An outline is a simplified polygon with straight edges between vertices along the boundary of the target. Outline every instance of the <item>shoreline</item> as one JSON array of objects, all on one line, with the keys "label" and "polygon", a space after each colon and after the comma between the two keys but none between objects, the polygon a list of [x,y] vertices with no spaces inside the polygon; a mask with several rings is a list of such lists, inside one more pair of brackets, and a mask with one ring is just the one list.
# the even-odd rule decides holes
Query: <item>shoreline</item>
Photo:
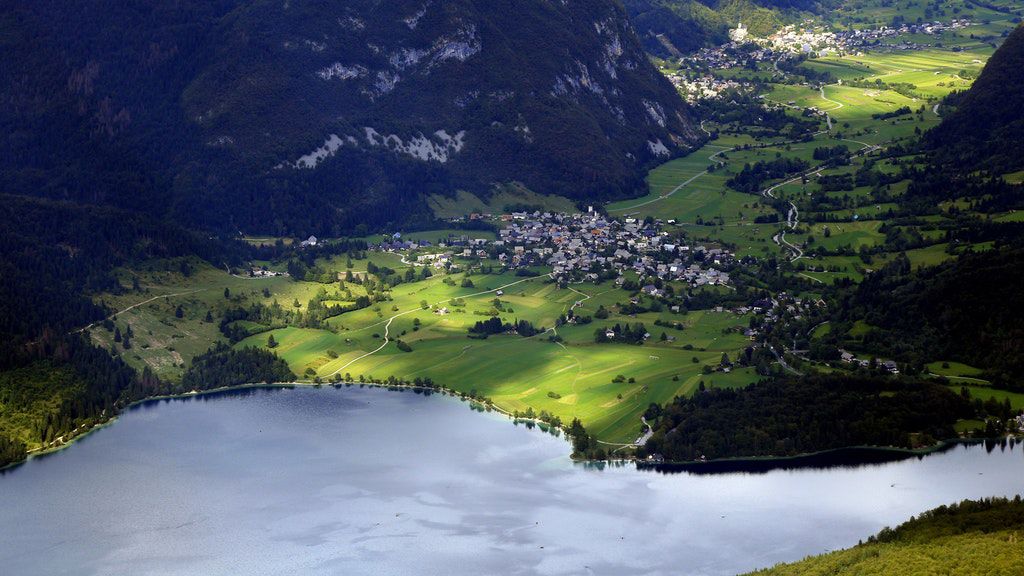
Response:
[{"label": "shoreline", "polygon": [[487,411],[494,411],[506,417],[515,424],[522,422],[557,430],[569,438],[564,426],[556,426],[535,418],[518,417],[493,403],[487,404],[455,390],[442,386],[431,387],[401,384],[393,384],[370,382],[327,382],[301,381],[297,380],[292,382],[263,383],[252,383],[224,386],[203,390],[194,390],[182,393],[151,396],[132,401],[117,410],[117,413],[56,445],[27,451],[25,458],[0,466],[0,474],[26,463],[34,458],[48,456],[64,450],[97,431],[114,424],[125,411],[147,403],[168,400],[181,400],[238,391],[264,389],[292,389],[298,387],[314,388],[331,387],[337,388],[357,386],[390,389],[416,390],[449,395],[469,403],[481,406]]},{"label": "shoreline", "polygon": [[[997,439],[973,438],[957,438],[942,440],[931,446],[917,449],[868,445],[840,447],[788,456],[740,456],[701,461],[670,461],[652,462],[630,456],[600,460],[570,458],[573,462],[588,463],[600,463],[612,461],[633,461],[638,468],[667,472],[692,472],[723,473],[740,470],[744,467],[774,469],[793,467],[814,467],[814,461],[847,452],[873,453],[883,457],[889,456],[889,460],[854,462],[847,464],[855,466],[929,455],[949,449],[958,444],[976,444],[991,440],[1004,440],[1008,437]],[[95,432],[115,423],[123,412],[147,403],[165,400],[179,400],[238,391],[262,389],[290,389],[298,387],[314,388],[331,387],[338,388],[355,386],[433,392],[452,396],[473,405],[482,406],[485,411],[494,411],[506,417],[515,425],[521,422],[534,425],[547,432],[555,428],[568,441],[570,437],[564,424],[559,426],[534,418],[518,417],[493,403],[488,404],[445,386],[423,386],[369,382],[318,382],[297,380],[289,382],[240,384],[174,394],[157,395],[135,400],[120,408],[116,414],[76,435],[58,445],[27,452],[25,458],[0,467],[0,474],[24,464],[34,458],[48,456],[65,449]]]},{"label": "shoreline", "polygon": [[[878,464],[918,457],[918,458],[949,450],[958,445],[970,445],[979,444],[989,441],[1004,441],[1009,436],[1001,438],[955,438],[942,440],[933,445],[923,448],[904,448],[888,446],[858,445],[833,448],[787,456],[741,456],[699,461],[670,461],[656,462],[641,460],[636,460],[638,467],[666,472],[695,472],[716,473],[732,471],[749,471],[797,468],[804,467],[855,466]],[[831,461],[830,457],[838,457],[846,454],[875,455],[874,459],[867,458],[853,459],[847,462]]]}]

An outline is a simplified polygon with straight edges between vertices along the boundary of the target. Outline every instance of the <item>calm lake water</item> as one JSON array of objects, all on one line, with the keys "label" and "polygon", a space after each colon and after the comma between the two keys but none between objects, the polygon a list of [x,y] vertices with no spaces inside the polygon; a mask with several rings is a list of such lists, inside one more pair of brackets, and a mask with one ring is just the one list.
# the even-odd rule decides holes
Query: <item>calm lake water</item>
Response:
[{"label": "calm lake water", "polygon": [[759,474],[692,475],[639,471],[630,466],[596,468],[570,463],[566,441],[491,414],[481,414],[452,398],[356,388],[272,390],[148,404],[129,411],[115,424],[54,455],[35,459],[0,476],[0,572],[8,576],[72,574],[134,575],[307,574],[732,574],[847,546],[926,509],[964,499],[1024,492],[1024,452],[1021,447],[959,446],[945,453],[888,464],[820,470],[780,470]]}]

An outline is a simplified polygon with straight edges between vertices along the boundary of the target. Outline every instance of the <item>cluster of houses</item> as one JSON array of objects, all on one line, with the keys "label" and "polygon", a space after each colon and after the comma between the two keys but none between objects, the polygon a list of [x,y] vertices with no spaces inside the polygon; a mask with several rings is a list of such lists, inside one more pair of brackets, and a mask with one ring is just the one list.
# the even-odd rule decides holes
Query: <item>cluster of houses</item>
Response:
[{"label": "cluster of houses", "polygon": [[790,25],[765,38],[750,38],[753,42],[776,51],[794,54],[808,54],[813,52],[822,55],[832,53],[844,54],[854,51],[858,48],[881,44],[882,40],[907,35],[939,35],[948,31],[960,29],[970,25],[970,20],[961,18],[946,23],[940,22],[905,23],[898,26],[882,26],[878,28],[850,29],[836,32],[820,27],[805,27]]},{"label": "cluster of houses", "polygon": [[288,276],[288,272],[271,270],[264,266],[251,266],[249,273],[249,277],[260,278],[265,278],[281,276]]},{"label": "cluster of houses", "polygon": [[[844,350],[840,350],[840,357],[843,362],[856,365],[867,368],[871,366],[871,361],[857,358],[853,353]],[[878,366],[893,374],[899,374],[899,369],[897,363],[891,360],[880,360],[876,362]]]},{"label": "cluster of houses", "polygon": [[566,280],[597,280],[602,277],[621,277],[630,270],[643,277],[652,276],[668,281],[684,281],[696,286],[729,284],[729,274],[723,269],[735,263],[734,255],[723,249],[681,244],[662,229],[661,221],[630,218],[616,220],[592,211],[578,214],[539,212],[514,216],[512,221],[499,232],[499,238],[492,243],[499,250],[498,259],[511,268],[538,264],[551,266],[554,277]]},{"label": "cluster of houses", "polygon": [[[906,35],[939,35],[945,32],[964,28],[971,25],[971,19],[958,18],[947,22],[934,22],[905,23],[898,26],[882,26],[878,28],[833,31],[809,21],[799,25],[789,25],[764,38],[751,36],[741,22],[737,28],[730,31],[731,41],[720,46],[705,48],[682,60],[686,68],[726,69],[743,67],[754,63],[795,58],[801,55],[815,54],[819,55],[856,53],[862,48],[881,45],[884,40]],[[729,87],[695,81],[687,81],[695,85],[683,85],[688,94],[704,94],[705,99]],[[920,44],[906,43],[886,43],[890,49],[920,49]]]},{"label": "cluster of houses", "polygon": [[687,102],[694,103],[701,101],[721,98],[727,91],[744,88],[751,89],[752,85],[747,82],[740,82],[735,80],[718,78],[710,74],[702,74],[690,77],[682,73],[677,73],[667,76]]},{"label": "cluster of houses", "polygon": [[849,51],[855,48],[878,44],[883,39],[906,35],[939,35],[945,32],[964,28],[971,25],[971,20],[963,18],[958,18],[946,23],[940,22],[908,23],[892,27],[883,26],[879,28],[871,29],[843,30],[835,34],[835,46],[840,51]]},{"label": "cluster of houses", "polygon": [[680,62],[682,69],[709,69],[720,70],[744,67],[754,62],[770,61],[781,56],[769,47],[762,47],[757,45],[738,42],[733,41],[716,47],[706,47],[689,56],[682,58]]},{"label": "cluster of houses", "polygon": [[[545,212],[515,212],[500,218],[507,223],[494,240],[465,237],[450,237],[436,245],[424,240],[414,241],[402,240],[399,235],[390,236],[372,248],[392,252],[407,252],[425,248],[442,249],[416,255],[415,264],[440,268],[455,265],[454,259],[495,259],[505,268],[517,269],[535,266],[550,266],[555,279],[567,281],[595,280],[616,278],[622,283],[625,272],[633,272],[642,277],[656,277],[662,280],[685,282],[693,286],[729,285],[730,279],[728,271],[736,262],[733,254],[721,248],[682,244],[663,230],[661,220],[644,221],[633,218],[618,221],[590,210],[586,213],[572,214]],[[650,295],[657,296],[658,289],[650,286]]]}]

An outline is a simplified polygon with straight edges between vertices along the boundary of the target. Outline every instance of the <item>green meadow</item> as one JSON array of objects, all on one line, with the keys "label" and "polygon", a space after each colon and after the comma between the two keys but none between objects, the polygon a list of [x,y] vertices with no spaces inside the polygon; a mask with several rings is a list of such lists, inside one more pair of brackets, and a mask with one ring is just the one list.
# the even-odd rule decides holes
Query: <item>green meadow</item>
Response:
[{"label": "green meadow", "polygon": [[953,391],[958,391],[962,388],[967,388],[973,398],[977,398],[985,401],[993,399],[999,402],[1003,402],[1009,400],[1012,410],[1019,410],[1024,409],[1024,394],[1006,391],[983,386],[957,383],[948,385]]},{"label": "green meadow", "polygon": [[[705,387],[739,387],[758,379],[750,369],[706,372],[705,366],[717,367],[724,353],[734,359],[750,342],[740,333],[750,320],[727,312],[645,313],[635,317],[616,314],[616,303],[628,301],[630,295],[610,283],[560,288],[543,276],[523,278],[510,274],[472,274],[473,288],[461,288],[464,274],[439,271],[429,279],[394,286],[389,300],[330,318],[323,329],[263,326],[247,322],[246,327],[261,331],[235,345],[266,347],[272,334],[276,344],[273,350],[305,381],[349,376],[354,380],[428,378],[455,391],[489,398],[497,408],[507,412],[546,411],[565,422],[578,417],[599,440],[615,444],[629,444],[641,434],[640,414],[652,403],[667,404],[677,395],[693,393],[703,380]],[[98,325],[90,330],[92,341],[114,350],[135,367],[148,367],[163,378],[178,379],[193,358],[218,341],[226,341],[217,327],[223,314],[229,307],[276,303],[302,311],[320,290],[335,291],[339,285],[295,281],[286,277],[248,279],[193,261],[194,270],[188,277],[180,273],[178,261],[159,261],[138,269],[122,271],[125,286],[137,277],[141,289],[101,298],[113,307],[122,311],[112,321],[122,334],[131,326],[133,346],[126,350],[114,340],[114,332]],[[546,331],[531,337],[498,334],[485,339],[468,338],[468,328],[495,313],[505,322],[527,320]],[[643,345],[594,343],[594,330],[642,321],[653,336]],[[609,318],[584,325],[554,325],[579,300],[578,314],[591,316],[600,304],[611,311]],[[392,265],[396,255],[370,252],[367,259],[379,265]],[[344,257],[321,261],[322,265],[345,271]],[[354,297],[365,294],[357,283],[345,284]],[[654,326],[658,319],[680,324],[681,329]],[[366,270],[367,260],[353,261],[354,270]],[[397,341],[405,343],[411,351],[402,352]]]}]

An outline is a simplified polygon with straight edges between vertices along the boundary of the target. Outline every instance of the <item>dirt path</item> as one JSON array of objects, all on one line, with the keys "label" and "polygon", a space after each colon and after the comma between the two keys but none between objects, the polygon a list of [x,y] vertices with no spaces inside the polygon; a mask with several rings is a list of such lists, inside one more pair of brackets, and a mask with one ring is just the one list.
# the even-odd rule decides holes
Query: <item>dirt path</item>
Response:
[{"label": "dirt path", "polygon": [[68,334],[78,334],[89,330],[104,321],[113,319],[120,314],[124,313],[159,299],[175,297],[198,293],[207,290],[204,288],[184,292],[160,295],[132,305],[113,313],[101,321],[94,322],[86,326],[69,332]]},{"label": "dirt path", "polygon": [[821,280],[813,277],[801,272],[798,275],[809,279],[816,282],[824,284],[824,281]]},{"label": "dirt path", "polygon": [[825,112],[836,110],[844,107],[843,103],[829,99],[825,94],[824,90],[825,86],[824,85],[819,88],[821,98],[826,101],[837,105],[834,107]]}]

